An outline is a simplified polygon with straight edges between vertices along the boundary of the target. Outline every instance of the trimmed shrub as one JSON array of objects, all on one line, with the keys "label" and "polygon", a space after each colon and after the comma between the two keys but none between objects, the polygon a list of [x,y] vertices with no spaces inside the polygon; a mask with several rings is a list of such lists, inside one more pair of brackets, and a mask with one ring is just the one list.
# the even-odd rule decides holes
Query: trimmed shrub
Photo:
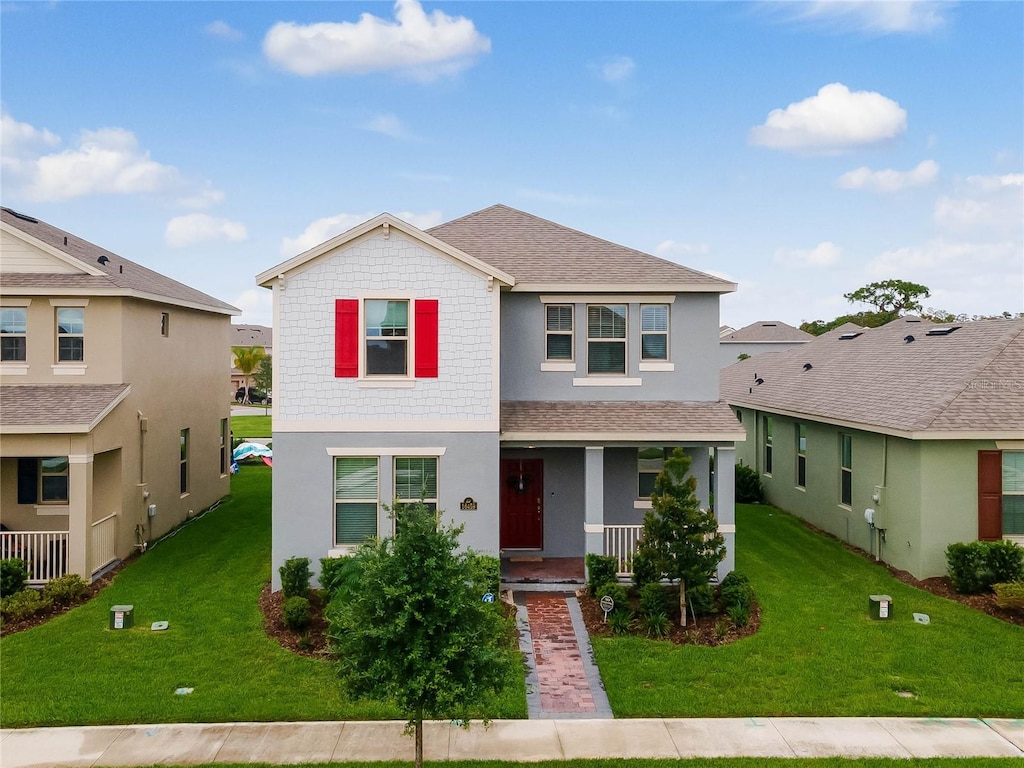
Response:
[{"label": "trimmed shrub", "polygon": [[632,564],[633,576],[633,580],[635,585],[640,588],[646,585],[659,582],[660,578],[657,568],[653,560],[642,552],[639,551],[635,553]]},{"label": "trimmed shrub", "polygon": [[599,600],[605,596],[609,596],[613,599],[615,607],[612,611],[617,612],[623,610],[631,614],[628,597],[625,587],[614,582],[610,582],[599,587],[595,593],[595,597]]},{"label": "trimmed shrub", "polygon": [[730,616],[736,622],[732,615],[732,609],[737,607],[746,608],[749,616],[749,612],[754,600],[754,592],[747,576],[739,571],[732,571],[722,580],[720,592],[720,599],[723,608]]},{"label": "trimmed shrub", "polygon": [[28,575],[24,562],[21,558],[7,558],[0,561],[0,597],[9,597],[24,590]]},{"label": "trimmed shrub", "polygon": [[996,595],[996,602],[1000,607],[1011,609],[1024,610],[1024,581],[1014,581],[1016,582],[998,583],[993,585],[993,589]]},{"label": "trimmed shrub", "polygon": [[57,605],[62,606],[70,605],[83,595],[88,587],[87,583],[77,574],[67,574],[50,581],[43,587],[42,596],[44,600],[48,600]]},{"label": "trimmed shrub", "polygon": [[17,621],[27,618],[48,607],[50,602],[44,599],[36,589],[25,589],[0,600],[0,612],[5,620]]},{"label": "trimmed shrub", "polygon": [[1024,548],[1009,540],[987,542],[988,548],[986,561],[990,587],[996,583],[1018,582],[1024,580]]},{"label": "trimmed shrub", "polygon": [[712,613],[714,608],[715,601],[714,588],[710,583],[705,583],[697,586],[688,588],[685,593],[687,601],[693,613],[698,616]]},{"label": "trimmed shrub", "polygon": [[310,559],[303,557],[294,557],[286,560],[279,570],[282,583],[282,588],[285,598],[296,597],[305,597],[309,591],[312,574],[310,568]]},{"label": "trimmed shrub", "polygon": [[487,593],[494,594],[496,601],[500,590],[501,572],[501,564],[499,558],[478,553],[470,550],[467,554],[467,562],[469,570],[469,580],[473,587],[474,592],[480,597]]},{"label": "trimmed shrub", "polygon": [[764,501],[764,493],[760,477],[756,470],[740,462],[735,467],[735,502],[740,503],[760,503]]},{"label": "trimmed shrub", "polygon": [[311,621],[311,605],[308,598],[299,596],[293,596],[285,599],[282,610],[283,620],[286,626],[290,629],[297,632],[306,629],[309,625]]},{"label": "trimmed shrub", "polygon": [[614,557],[601,555],[594,553],[587,553],[585,559],[588,580],[587,584],[591,594],[595,593],[596,589],[608,583],[616,582],[617,561]]},{"label": "trimmed shrub", "polygon": [[643,586],[640,590],[640,600],[639,607],[641,615],[645,617],[649,617],[661,614],[668,615],[668,596],[665,589],[659,583],[650,583]]}]

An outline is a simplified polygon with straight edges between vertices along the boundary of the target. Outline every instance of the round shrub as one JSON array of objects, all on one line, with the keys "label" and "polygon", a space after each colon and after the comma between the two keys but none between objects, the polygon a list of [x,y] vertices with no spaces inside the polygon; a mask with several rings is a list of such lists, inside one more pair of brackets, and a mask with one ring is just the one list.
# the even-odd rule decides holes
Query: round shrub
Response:
[{"label": "round shrub", "polygon": [[741,462],[735,466],[734,474],[735,498],[736,503],[760,503],[764,501],[764,493],[760,478],[756,470],[747,466]]},{"label": "round shrub", "polygon": [[738,607],[745,608],[749,612],[754,600],[754,592],[746,575],[737,571],[731,571],[721,582],[720,597],[723,609],[732,617],[731,609]]},{"label": "round shrub", "polygon": [[589,590],[593,593],[604,584],[616,581],[617,561],[614,557],[601,555],[594,553],[586,553],[585,560]]},{"label": "round shrub", "polygon": [[660,614],[668,615],[668,596],[665,589],[659,583],[649,583],[640,588],[640,600],[639,605],[641,616],[648,617]]},{"label": "round shrub", "polygon": [[50,601],[44,599],[36,589],[25,589],[0,600],[0,612],[5,620],[17,621],[31,616],[44,609],[50,605]]},{"label": "round shrub", "polygon": [[611,582],[600,586],[594,596],[599,600],[606,596],[610,596],[614,602],[614,607],[613,612],[625,611],[631,613],[627,592],[625,588],[617,583]]},{"label": "round shrub", "polygon": [[307,628],[311,621],[311,605],[308,598],[297,596],[286,598],[283,604],[283,620],[286,626],[293,631],[301,631]]},{"label": "round shrub", "polygon": [[45,600],[49,600],[56,605],[63,606],[70,605],[83,595],[89,586],[78,574],[67,574],[50,581],[43,587],[42,596]]},{"label": "round shrub", "polygon": [[7,558],[0,561],[0,597],[6,597],[11,596],[24,590],[28,575],[24,562],[21,558]]},{"label": "round shrub", "polygon": [[691,609],[695,615],[706,615],[712,612],[714,608],[714,589],[710,583],[704,583],[687,589],[685,595]]}]

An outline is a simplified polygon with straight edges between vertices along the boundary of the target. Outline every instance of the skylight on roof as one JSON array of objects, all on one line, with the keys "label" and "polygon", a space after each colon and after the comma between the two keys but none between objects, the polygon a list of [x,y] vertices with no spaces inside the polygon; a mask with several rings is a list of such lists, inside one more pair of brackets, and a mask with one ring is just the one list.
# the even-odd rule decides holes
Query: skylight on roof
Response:
[{"label": "skylight on roof", "polygon": [[936,327],[929,329],[926,333],[927,336],[948,336],[958,329],[962,326],[945,326],[941,327]]},{"label": "skylight on roof", "polygon": [[839,340],[848,340],[853,339],[863,334],[859,332],[847,332],[839,335]]}]

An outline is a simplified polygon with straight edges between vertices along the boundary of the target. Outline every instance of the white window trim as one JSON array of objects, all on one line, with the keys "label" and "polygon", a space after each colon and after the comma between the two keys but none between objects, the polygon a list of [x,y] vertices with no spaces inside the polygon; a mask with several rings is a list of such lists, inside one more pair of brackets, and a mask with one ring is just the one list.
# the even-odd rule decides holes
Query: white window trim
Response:
[{"label": "white window trim", "polygon": [[[547,366],[571,366],[572,371],[576,370],[575,361],[576,303],[564,302],[551,302],[543,305],[544,340],[545,346],[544,364],[543,362],[541,370],[570,370],[565,367],[544,367]],[[571,328],[568,332],[562,331],[550,331],[547,326],[548,316],[547,318],[548,307],[567,306],[570,311]],[[550,334],[562,336],[568,335],[570,342],[570,359],[551,359],[547,357],[547,342]]]},{"label": "white window trim", "polygon": [[557,372],[576,372],[577,366],[575,362],[563,361],[558,362],[550,361],[541,362],[540,371]]},{"label": "white window trim", "polygon": [[592,374],[585,378],[574,378],[572,383],[574,387],[578,386],[599,387],[615,387],[638,386],[642,385],[642,378],[623,378],[617,374],[601,374],[603,375]]},{"label": "white window trim", "polygon": [[[594,377],[611,379],[628,376],[630,351],[629,338],[630,333],[629,328],[630,303],[626,302],[615,302],[606,300],[585,304],[586,334],[585,338],[586,348],[586,379],[574,379],[573,386],[587,386],[587,384],[580,384],[576,382],[589,380]],[[601,306],[605,307],[618,306],[624,306],[626,311],[624,318],[626,324],[624,337],[620,340],[615,338],[590,338],[589,310],[590,306]],[[609,342],[622,343],[624,348],[624,368],[622,373],[611,372],[605,373],[591,373],[589,369],[590,344],[592,342]],[[635,378],[636,384],[627,384],[619,386],[638,386],[641,380]],[[591,384],[591,386],[598,386],[601,384]]]},{"label": "white window trim", "polygon": [[0,374],[5,376],[10,375],[15,376],[28,375],[29,367],[28,363],[7,361],[7,362],[0,363]]},{"label": "white window trim", "polygon": [[[643,368],[644,365],[660,365],[671,364],[671,306],[665,302],[656,302],[646,301],[640,304],[639,310],[640,320],[639,324],[640,328],[640,360],[641,370],[666,370],[661,368]],[[650,306],[666,306],[666,329],[663,331],[643,331],[643,312],[644,308]],[[666,358],[662,360],[655,359],[645,360],[643,357],[643,339],[645,335],[656,335],[665,335],[666,354]]]},{"label": "white window trim", "polygon": [[338,457],[392,458],[399,457],[403,458],[426,457],[434,456],[438,457],[445,456],[446,447],[329,447],[325,450],[330,457]]},{"label": "white window trim", "polygon": [[[338,500],[336,480],[337,474],[336,461],[332,461],[332,550],[347,553],[353,551],[358,548],[359,544],[338,544],[337,539],[338,534],[337,527],[337,508],[339,504],[368,504],[372,503],[376,505],[375,522],[376,535],[380,536],[381,527],[380,518],[381,501],[379,497],[381,486],[381,456],[374,456],[371,451],[365,450],[340,457],[341,458],[372,458],[376,460],[377,478],[376,484],[377,488],[377,498],[353,499]],[[335,455],[334,459],[340,458]]]},{"label": "white window trim", "polygon": [[[415,306],[416,296],[399,291],[378,296],[366,294],[359,297],[358,314],[359,343],[358,378],[359,386],[373,387],[373,382],[385,382],[382,386],[402,386],[398,382],[414,382],[415,350]],[[408,305],[407,324],[406,374],[368,374],[367,369],[366,355],[367,339],[365,313],[365,305],[367,301],[406,301]]]},{"label": "white window trim", "polygon": [[88,365],[80,363],[70,362],[53,364],[52,363],[51,368],[54,375],[85,375]]},{"label": "white window trim", "polygon": [[639,370],[642,372],[670,372],[675,370],[675,366],[673,362],[657,361],[641,361],[639,364]]}]

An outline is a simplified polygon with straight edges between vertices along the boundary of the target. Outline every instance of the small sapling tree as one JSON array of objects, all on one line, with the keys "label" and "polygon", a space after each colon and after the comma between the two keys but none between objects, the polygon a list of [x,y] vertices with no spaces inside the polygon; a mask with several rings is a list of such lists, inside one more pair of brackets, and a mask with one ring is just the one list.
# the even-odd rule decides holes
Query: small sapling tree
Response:
[{"label": "small sapling tree", "polygon": [[499,692],[521,669],[521,661],[505,641],[508,629],[498,603],[483,602],[483,595],[473,588],[474,576],[471,553],[458,551],[458,537],[463,527],[441,527],[434,512],[421,503],[395,505],[396,536],[363,544],[358,553],[360,571],[356,587],[344,599],[331,602],[330,633],[338,655],[339,673],[347,692],[355,698],[368,698],[395,704],[408,719],[406,733],[415,733],[415,765],[421,768],[423,761],[423,719],[460,719],[467,725],[472,709],[481,707],[490,692]]},{"label": "small sapling tree", "polygon": [[641,539],[638,550],[650,563],[659,578],[667,578],[679,582],[680,624],[686,626],[686,585],[706,584],[725,555],[724,537],[718,532],[717,522],[711,511],[701,509],[696,494],[696,478],[688,474],[691,460],[679,447],[665,461],[664,470],[656,479],[651,498],[652,508],[645,515]]}]

